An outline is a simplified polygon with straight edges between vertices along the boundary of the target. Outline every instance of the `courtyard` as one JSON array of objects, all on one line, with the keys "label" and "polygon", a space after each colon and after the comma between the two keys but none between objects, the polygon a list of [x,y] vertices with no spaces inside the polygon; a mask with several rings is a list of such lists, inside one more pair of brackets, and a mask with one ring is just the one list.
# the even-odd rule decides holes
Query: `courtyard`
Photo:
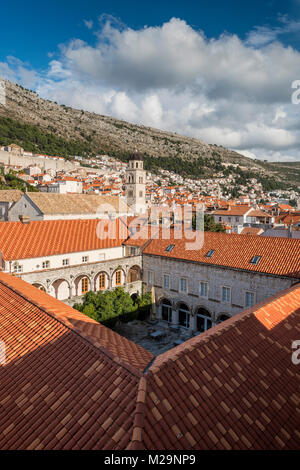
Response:
[{"label": "courtyard", "polygon": [[143,321],[139,320],[135,320],[127,323],[119,323],[113,328],[116,332],[151,352],[155,356],[167,351],[181,344],[193,336],[190,330],[184,328],[177,325],[171,325],[164,321],[156,320],[148,320]]}]

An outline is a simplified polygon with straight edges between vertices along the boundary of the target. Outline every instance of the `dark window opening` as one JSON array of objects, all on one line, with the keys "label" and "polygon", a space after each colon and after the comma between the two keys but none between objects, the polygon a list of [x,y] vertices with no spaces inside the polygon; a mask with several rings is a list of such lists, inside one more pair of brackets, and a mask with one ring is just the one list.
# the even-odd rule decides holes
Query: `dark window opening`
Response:
[{"label": "dark window opening", "polygon": [[208,258],[212,257],[212,256],[215,251],[214,249],[210,250],[209,250],[205,256]]},{"label": "dark window opening", "polygon": [[253,264],[257,265],[259,262],[261,258],[262,257],[257,255],[255,256],[251,259],[250,263]]},{"label": "dark window opening", "polygon": [[174,244],[170,245],[164,250],[167,252],[171,252],[172,250],[175,246]]}]

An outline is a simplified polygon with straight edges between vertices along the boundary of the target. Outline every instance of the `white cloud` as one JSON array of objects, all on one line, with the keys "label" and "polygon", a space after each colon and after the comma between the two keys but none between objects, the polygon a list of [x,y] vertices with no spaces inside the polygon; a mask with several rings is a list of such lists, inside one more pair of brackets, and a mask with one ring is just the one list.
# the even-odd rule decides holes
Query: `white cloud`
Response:
[{"label": "white cloud", "polygon": [[247,38],[247,44],[255,47],[259,47],[265,45],[269,43],[277,40],[281,37],[287,34],[296,33],[300,33],[300,21],[292,20],[286,15],[279,15],[278,20],[281,26],[258,26],[248,33]]},{"label": "white cloud", "polygon": [[39,76],[20,63],[0,63],[0,73],[21,80],[34,81],[41,96],[76,107],[138,123],[173,131],[221,145],[262,158],[295,158],[300,145],[300,107],[291,104],[291,83],[296,79],[300,79],[300,53],[291,47],[284,47],[277,39],[285,31],[297,31],[299,24],[282,17],[279,29],[264,27],[253,30],[244,41],[234,35],[224,34],[215,39],[207,39],[202,31],[195,30],[184,21],[174,18],[160,26],[133,30],[110,16],[101,15],[95,44],[91,45],[77,38],[60,47],[60,54],[50,61],[47,73]]},{"label": "white cloud", "polygon": [[84,19],[83,21],[85,26],[90,30],[92,29],[94,24],[93,20],[86,20]]},{"label": "white cloud", "polygon": [[30,68],[28,64],[23,62],[17,58],[12,56],[8,56],[6,62],[0,62],[0,77],[7,79],[13,82],[17,82],[22,83],[25,88],[34,89],[38,81],[38,75],[35,71]]}]

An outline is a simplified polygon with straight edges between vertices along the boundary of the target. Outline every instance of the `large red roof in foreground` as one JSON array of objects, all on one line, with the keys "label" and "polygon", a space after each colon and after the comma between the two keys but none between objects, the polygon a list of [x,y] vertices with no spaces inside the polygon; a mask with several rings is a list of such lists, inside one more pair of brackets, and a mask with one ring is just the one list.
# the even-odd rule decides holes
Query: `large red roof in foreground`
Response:
[{"label": "large red roof in foreground", "polygon": [[300,284],[254,307],[241,313],[212,329],[157,357],[147,374],[140,382],[141,399],[139,405],[139,415],[135,420],[135,440],[129,445],[133,449],[166,449],[170,450],[195,449],[300,449],[300,424],[299,366],[292,363],[292,344],[300,329]]},{"label": "large red roof in foreground", "polygon": [[239,314],[214,328],[157,357],[151,366],[152,355],[60,302],[21,280],[0,272],[0,337],[6,346],[7,364],[0,366],[0,449],[7,449],[198,449],[297,449],[300,445],[299,420],[299,367],[292,362],[292,344],[299,331],[300,303],[300,285],[295,286],[256,306]]}]

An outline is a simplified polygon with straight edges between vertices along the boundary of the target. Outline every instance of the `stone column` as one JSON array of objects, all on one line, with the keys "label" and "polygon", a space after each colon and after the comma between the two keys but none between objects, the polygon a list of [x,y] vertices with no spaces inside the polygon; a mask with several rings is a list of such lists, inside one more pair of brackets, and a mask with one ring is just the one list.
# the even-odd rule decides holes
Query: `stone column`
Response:
[{"label": "stone column", "polygon": [[129,272],[130,268],[128,264],[125,265],[124,274],[124,286],[126,289],[128,284],[128,280]]},{"label": "stone column", "polygon": [[179,315],[178,310],[173,308],[172,311],[172,324],[177,325],[179,324]]},{"label": "stone column", "polygon": [[75,293],[74,292],[74,283],[71,281],[69,284],[69,299],[71,299]]},{"label": "stone column", "polygon": [[111,290],[112,288],[112,279],[113,269],[111,268],[109,269],[108,284],[108,290]]},{"label": "stone column", "polygon": [[156,314],[158,319],[161,320],[162,320],[162,304],[160,304],[158,308],[156,310]]},{"label": "stone column", "polygon": [[190,314],[190,321],[189,330],[192,332],[196,332],[197,330],[197,319],[196,315],[194,315]]}]

